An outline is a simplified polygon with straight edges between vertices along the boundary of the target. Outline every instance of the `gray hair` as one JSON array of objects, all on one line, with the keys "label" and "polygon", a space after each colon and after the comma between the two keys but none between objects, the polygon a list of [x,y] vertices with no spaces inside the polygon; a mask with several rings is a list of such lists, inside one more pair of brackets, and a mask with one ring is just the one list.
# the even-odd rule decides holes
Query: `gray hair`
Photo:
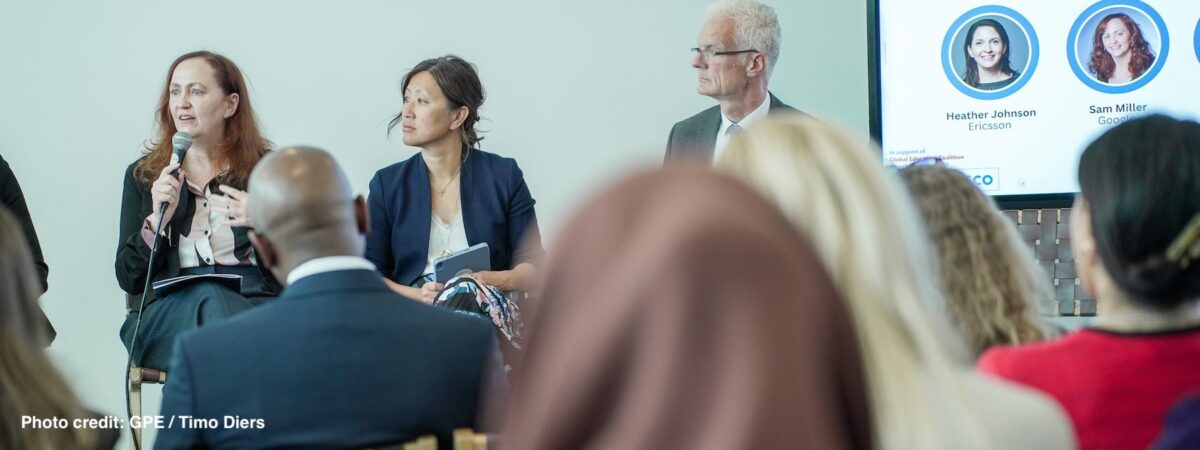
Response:
[{"label": "gray hair", "polygon": [[767,60],[766,72],[769,79],[779,57],[781,37],[781,29],[775,12],[773,8],[753,0],[721,0],[707,6],[706,18],[721,17],[729,18],[734,21],[735,34],[734,38],[739,50],[744,49],[754,49],[764,54]]}]

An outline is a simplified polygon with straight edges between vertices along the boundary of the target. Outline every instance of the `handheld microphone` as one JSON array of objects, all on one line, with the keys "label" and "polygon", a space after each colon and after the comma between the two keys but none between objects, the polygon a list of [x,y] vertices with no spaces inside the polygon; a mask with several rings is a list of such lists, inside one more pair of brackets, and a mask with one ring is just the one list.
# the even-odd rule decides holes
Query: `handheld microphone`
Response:
[{"label": "handheld microphone", "polygon": [[[172,165],[180,163],[183,159],[187,150],[192,146],[192,139],[189,133],[182,131],[178,131],[172,138],[172,143],[173,149],[170,164]],[[160,216],[165,214],[168,204],[165,202],[160,205],[159,212]],[[179,169],[171,172],[173,175],[177,175]]]},{"label": "handheld microphone", "polygon": [[[129,355],[127,361],[125,377],[125,388],[127,407],[127,411],[132,420],[131,385],[130,380],[133,370],[133,357],[138,339],[141,319],[145,308],[148,295],[151,291],[154,263],[159,247],[159,238],[162,232],[168,203],[164,202],[160,205],[159,214],[159,223],[155,231],[153,240],[150,245],[150,254],[148,260],[146,277],[137,311],[137,316],[129,349]],[[188,132],[179,131],[173,136],[172,141],[173,150],[170,162],[173,165],[181,162],[186,152],[192,145],[192,137]],[[131,426],[130,430],[133,440],[135,449],[141,450],[140,438]],[[178,169],[171,174],[177,177]]]},{"label": "handheld microphone", "polygon": [[180,131],[175,133],[172,139],[173,152],[170,164],[176,164],[181,162],[186,152],[192,145],[192,139],[190,134],[186,132]]}]

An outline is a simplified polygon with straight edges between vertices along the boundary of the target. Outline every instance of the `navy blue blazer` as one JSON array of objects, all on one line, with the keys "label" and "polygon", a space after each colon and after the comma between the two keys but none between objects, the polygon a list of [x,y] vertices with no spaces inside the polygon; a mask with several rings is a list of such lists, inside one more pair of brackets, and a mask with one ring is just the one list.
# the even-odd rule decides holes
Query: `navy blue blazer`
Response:
[{"label": "navy blue blazer", "polygon": [[[462,221],[469,245],[486,242],[490,250],[492,270],[509,270],[521,263],[528,262],[539,265],[544,253],[534,208],[535,202],[515,160],[479,150],[464,148],[465,159],[460,175]],[[432,210],[431,193],[427,166],[419,153],[408,159],[379,170],[370,182],[368,201],[371,225],[366,244],[366,258],[373,263],[384,276],[400,284],[410,285],[420,276],[427,263]]]},{"label": "navy blue blazer", "polygon": [[[162,401],[162,415],[174,424],[158,431],[155,449],[197,448],[360,448],[410,440],[424,434],[437,434],[440,446],[452,447],[452,429],[477,426],[482,384],[499,355],[492,327],[482,319],[440,310],[404,298],[389,290],[376,272],[368,270],[343,270],[304,277],[286,289],[280,299],[226,320],[184,333],[178,341]],[[180,416],[218,420],[218,427],[210,429],[184,428]],[[250,421],[227,424],[227,416]]]}]

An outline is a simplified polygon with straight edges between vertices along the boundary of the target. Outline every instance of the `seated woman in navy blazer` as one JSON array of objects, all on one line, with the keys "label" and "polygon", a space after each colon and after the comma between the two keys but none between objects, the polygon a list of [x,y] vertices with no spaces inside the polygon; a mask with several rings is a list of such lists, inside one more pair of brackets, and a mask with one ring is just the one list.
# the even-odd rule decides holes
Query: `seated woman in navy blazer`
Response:
[{"label": "seated woman in navy blazer", "polygon": [[[375,264],[391,288],[400,294],[438,306],[471,311],[489,318],[513,346],[519,347],[520,321],[515,301],[506,292],[531,290],[537,283],[538,265],[544,253],[534,210],[534,201],[515,160],[476,149],[480,138],[474,129],[485,94],[473,65],[453,55],[424,60],[407,73],[402,81],[403,109],[389,124],[389,131],[400,124],[405,145],[421,148],[419,154],[378,171],[370,182],[369,205],[371,228],[367,239],[366,258]],[[489,245],[492,271],[479,272],[441,284],[432,280],[433,262],[438,258],[483,242]]]}]

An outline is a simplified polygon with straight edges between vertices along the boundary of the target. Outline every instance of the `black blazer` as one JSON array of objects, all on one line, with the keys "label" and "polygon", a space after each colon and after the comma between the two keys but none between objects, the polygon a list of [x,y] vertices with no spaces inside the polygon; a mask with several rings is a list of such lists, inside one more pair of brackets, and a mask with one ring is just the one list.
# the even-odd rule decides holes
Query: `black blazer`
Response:
[{"label": "black blazer", "polygon": [[[714,106],[675,124],[669,134],[665,162],[686,159],[711,163],[715,152],[715,145],[721,122],[720,106]],[[768,116],[782,112],[797,112],[799,111],[785,104],[772,94],[768,93],[770,100]]]},{"label": "black blazer", "polygon": [[[453,428],[475,427],[485,369],[498,352],[492,328],[484,319],[436,309],[404,298],[390,291],[376,272],[369,270],[344,270],[307,276],[290,285],[278,299],[224,321],[185,332],[179,339],[163,396],[161,415],[165,417],[189,416],[218,419],[221,426],[215,429],[181,429],[179,423],[159,431],[155,448],[359,448],[406,441],[431,432],[439,437],[439,446],[451,449]],[[261,429],[225,428],[225,416],[263,420]]]},{"label": "black blazer", "polygon": [[[140,233],[145,219],[153,212],[157,213],[148,186],[134,176],[134,172],[138,163],[136,160],[125,172],[120,216],[119,237],[115,261],[115,272],[118,283],[124,292],[131,294],[140,294],[143,290],[150,248],[142,238]],[[158,254],[155,259],[153,281],[178,276],[180,272],[177,244],[180,230],[185,229],[194,211],[190,194],[185,190],[181,193],[179,203],[173,216],[169,219],[172,232],[168,238],[160,238]],[[281,291],[281,287],[270,271],[258,266],[262,281],[252,286],[242,285],[243,293],[250,292],[257,294],[274,295]],[[246,228],[235,228],[235,237],[245,239]],[[147,302],[154,300],[152,291]]]},{"label": "black blazer", "polygon": [[[45,261],[35,229],[21,188],[18,181],[7,162],[0,156],[0,201],[18,220],[30,248],[32,258],[38,275],[42,294],[48,290],[48,276],[49,268]],[[55,339],[56,331],[38,304],[36,313],[41,316],[39,320],[43,323],[48,336],[47,346]]]}]

